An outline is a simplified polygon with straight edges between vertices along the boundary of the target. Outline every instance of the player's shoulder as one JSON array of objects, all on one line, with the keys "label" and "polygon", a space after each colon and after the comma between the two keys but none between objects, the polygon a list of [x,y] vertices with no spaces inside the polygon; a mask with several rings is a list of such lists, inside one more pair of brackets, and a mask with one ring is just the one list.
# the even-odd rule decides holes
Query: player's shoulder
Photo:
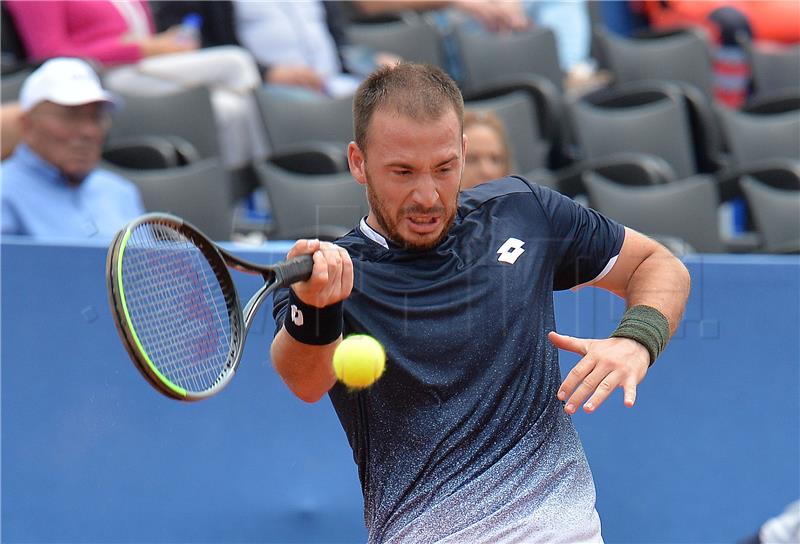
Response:
[{"label": "player's shoulder", "polygon": [[459,202],[459,208],[462,216],[483,208],[488,204],[503,200],[525,198],[542,198],[538,195],[543,191],[548,191],[549,189],[520,176],[509,176],[481,184],[461,192]]}]

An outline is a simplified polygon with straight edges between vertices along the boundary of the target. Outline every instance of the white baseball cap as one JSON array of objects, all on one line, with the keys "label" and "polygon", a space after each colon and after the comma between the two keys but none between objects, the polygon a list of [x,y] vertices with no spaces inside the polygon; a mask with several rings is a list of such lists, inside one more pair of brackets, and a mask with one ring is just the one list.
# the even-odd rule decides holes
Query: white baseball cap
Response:
[{"label": "white baseball cap", "polygon": [[20,103],[22,111],[27,112],[43,101],[48,101],[65,106],[77,106],[101,101],[107,102],[114,107],[120,106],[120,99],[113,94],[103,89],[98,76],[88,63],[76,58],[56,58],[47,61],[31,74],[24,82],[20,92]]}]

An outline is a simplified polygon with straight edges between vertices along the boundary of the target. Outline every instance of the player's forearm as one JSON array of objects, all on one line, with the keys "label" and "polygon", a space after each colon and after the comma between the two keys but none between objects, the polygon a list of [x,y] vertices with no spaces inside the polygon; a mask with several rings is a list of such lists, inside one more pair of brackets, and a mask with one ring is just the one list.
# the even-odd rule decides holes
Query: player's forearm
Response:
[{"label": "player's forearm", "polygon": [[271,355],[274,367],[286,384],[297,397],[306,402],[316,402],[330,390],[336,380],[332,365],[332,360],[335,349],[341,341],[341,337],[332,343],[320,346],[301,343],[295,339],[282,328],[276,335],[273,341],[271,349]]},{"label": "player's forearm", "polygon": [[658,248],[640,263],[632,275],[624,292],[620,293],[626,300],[627,306],[645,305],[653,307],[660,311],[668,320],[670,328],[670,335],[674,333],[682,317],[689,294],[691,281],[688,271],[681,261],[664,248]]}]

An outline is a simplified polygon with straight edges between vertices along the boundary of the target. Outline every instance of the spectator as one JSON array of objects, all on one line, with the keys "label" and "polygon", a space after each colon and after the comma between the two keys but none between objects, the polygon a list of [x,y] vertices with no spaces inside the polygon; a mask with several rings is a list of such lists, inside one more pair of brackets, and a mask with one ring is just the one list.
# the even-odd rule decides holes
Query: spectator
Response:
[{"label": "spectator", "polygon": [[238,2],[230,0],[206,1],[169,1],[153,2],[157,28],[166,29],[178,23],[190,13],[197,13],[203,17],[201,32],[203,46],[235,45],[246,47],[255,57],[264,82],[303,97],[304,91],[310,91],[314,97],[323,93],[331,95],[349,95],[363,76],[379,65],[398,61],[395,56],[350,46],[345,38],[344,25],[337,2]]},{"label": "spectator", "polygon": [[2,233],[40,237],[74,237],[111,236],[127,222],[143,212],[141,200],[135,186],[115,174],[97,168],[105,135],[110,125],[110,108],[114,103],[113,97],[102,88],[98,77],[87,63],[79,59],[58,58],[46,62],[26,79],[20,93],[20,109],[21,142],[9,159],[3,162],[0,189],[2,204]]},{"label": "spectator", "polygon": [[564,1],[560,0],[523,0],[526,12],[535,24],[552,29],[555,37],[560,66],[565,75],[564,84],[567,90],[579,91],[586,87],[603,85],[608,82],[608,75],[598,72],[595,60],[590,56],[591,34],[591,24],[588,5],[585,0]]},{"label": "spectator", "polygon": [[800,542],[800,499],[789,504],[782,513],[768,520],[761,528],[759,534],[759,542],[767,544],[788,544],[794,542]]},{"label": "spectator", "polygon": [[234,0],[236,32],[239,39],[256,58],[260,62],[282,72],[288,69],[304,75],[302,79],[291,84],[335,97],[351,95],[363,77],[379,65],[396,63],[402,59],[390,54],[348,49],[337,3],[316,1],[310,2],[249,2],[245,0]]},{"label": "spectator", "polygon": [[3,104],[0,110],[0,127],[2,131],[0,138],[2,145],[2,153],[0,156],[0,160],[4,160],[10,156],[19,142],[20,138],[20,118],[21,112],[19,102],[14,102],[7,104]]},{"label": "spectator", "polygon": [[353,4],[361,15],[368,17],[376,17],[407,10],[426,11],[447,8],[452,8],[477,20],[486,29],[493,32],[507,32],[523,30],[529,26],[529,22],[519,2],[506,0],[485,0],[481,1],[471,0],[454,0],[450,1],[424,0],[356,0]]},{"label": "spectator", "polygon": [[266,155],[266,143],[255,102],[248,92],[258,85],[260,78],[253,59],[245,50],[235,47],[222,47],[197,51],[199,41],[177,26],[155,35],[149,5],[143,0],[75,2],[63,0],[29,2],[24,0],[5,0],[27,51],[35,60],[61,56],[73,56],[91,59],[105,67],[104,80],[110,89],[130,94],[156,96],[198,86],[209,86],[211,90],[222,156],[226,165],[231,168],[238,168]]},{"label": "spectator", "polygon": [[739,541],[739,544],[795,544],[800,541],[800,499],[789,504],[782,513],[771,518],[764,523],[760,528],[758,533],[746,539]]},{"label": "spectator", "polygon": [[668,2],[635,2],[633,7],[646,15],[652,28],[662,30],[691,26],[704,29],[713,43],[712,51],[714,67],[714,93],[717,100],[731,108],[739,108],[747,100],[750,71],[746,54],[740,46],[743,40],[761,43],[792,45],[800,42],[800,11],[796,1],[778,0],[711,0],[704,2],[675,0]]},{"label": "spectator", "polygon": [[480,112],[473,110],[464,111],[463,132],[467,139],[466,157],[461,185],[461,189],[467,189],[488,181],[504,177],[511,173],[511,156],[506,132],[502,122],[496,115],[490,112]]},{"label": "spectator", "polygon": [[457,26],[464,25],[468,28],[503,34],[527,29],[531,24],[520,0],[467,0],[463,1],[391,0],[357,0],[352,6],[359,16],[376,18],[411,10],[431,12],[431,17],[442,36],[443,61],[446,71],[458,82],[462,83],[464,79],[464,69],[453,31]]}]

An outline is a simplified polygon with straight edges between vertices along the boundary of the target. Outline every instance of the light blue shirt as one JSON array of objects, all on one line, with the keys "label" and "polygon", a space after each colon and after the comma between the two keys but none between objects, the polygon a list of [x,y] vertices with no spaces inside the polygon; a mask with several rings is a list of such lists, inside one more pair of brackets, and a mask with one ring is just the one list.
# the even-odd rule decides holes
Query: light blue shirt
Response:
[{"label": "light blue shirt", "polygon": [[24,235],[36,237],[65,238],[111,237],[125,224],[144,212],[142,201],[136,186],[114,173],[96,168],[77,186],[71,185],[59,170],[44,160],[24,144],[20,144],[10,158],[0,164],[0,197],[2,204],[0,215],[3,234]]},{"label": "light blue shirt", "polygon": [[253,2],[238,0],[234,4],[237,38],[256,58],[260,63],[267,65],[280,64],[308,66],[323,77],[330,77],[342,72],[336,45],[326,22],[326,11],[321,1],[307,2]]}]

